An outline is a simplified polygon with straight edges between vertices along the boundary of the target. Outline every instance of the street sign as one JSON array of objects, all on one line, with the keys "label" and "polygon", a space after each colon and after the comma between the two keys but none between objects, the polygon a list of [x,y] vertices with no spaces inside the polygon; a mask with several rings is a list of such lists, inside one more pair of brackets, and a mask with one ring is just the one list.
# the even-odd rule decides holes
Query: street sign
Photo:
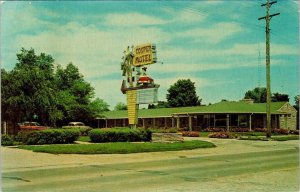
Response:
[{"label": "street sign", "polygon": [[159,88],[149,88],[145,89],[141,89],[137,90],[137,104],[148,104],[157,103],[158,101],[157,97],[158,89]]},{"label": "street sign", "polygon": [[151,64],[156,63],[157,58],[156,57],[156,46],[153,44],[143,44],[145,45],[140,45],[135,47],[134,49],[134,53],[133,64],[135,66],[140,66],[147,65]]}]

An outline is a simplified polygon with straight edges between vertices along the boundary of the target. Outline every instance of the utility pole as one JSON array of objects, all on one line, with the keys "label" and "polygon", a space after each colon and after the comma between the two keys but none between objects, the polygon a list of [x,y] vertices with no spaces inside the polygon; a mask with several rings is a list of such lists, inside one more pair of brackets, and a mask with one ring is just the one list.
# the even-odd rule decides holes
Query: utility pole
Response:
[{"label": "utility pole", "polygon": [[270,21],[273,16],[276,16],[280,14],[280,13],[273,14],[271,15],[269,14],[269,10],[272,5],[273,4],[278,2],[276,1],[269,2],[269,0],[267,0],[267,2],[263,4],[261,4],[262,8],[264,6],[266,6],[266,15],[267,16],[258,18],[258,20],[260,20],[265,19],[266,23],[266,74],[267,92],[267,103],[266,107],[267,117],[267,132],[266,137],[269,138],[271,137],[271,97],[270,78],[270,26]]}]

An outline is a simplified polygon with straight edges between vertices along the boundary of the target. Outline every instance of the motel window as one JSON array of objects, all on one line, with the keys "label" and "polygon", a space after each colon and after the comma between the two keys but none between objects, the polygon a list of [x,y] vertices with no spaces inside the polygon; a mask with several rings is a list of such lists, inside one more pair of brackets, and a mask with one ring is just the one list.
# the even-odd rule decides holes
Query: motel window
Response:
[{"label": "motel window", "polygon": [[239,115],[239,127],[243,128],[248,127],[249,127],[248,124],[249,122],[248,115]]},{"label": "motel window", "polygon": [[238,115],[233,114],[231,115],[230,116],[230,126],[237,127],[238,127]]},{"label": "motel window", "polygon": [[216,127],[226,127],[226,114],[222,114],[218,115],[215,115],[215,121]]}]

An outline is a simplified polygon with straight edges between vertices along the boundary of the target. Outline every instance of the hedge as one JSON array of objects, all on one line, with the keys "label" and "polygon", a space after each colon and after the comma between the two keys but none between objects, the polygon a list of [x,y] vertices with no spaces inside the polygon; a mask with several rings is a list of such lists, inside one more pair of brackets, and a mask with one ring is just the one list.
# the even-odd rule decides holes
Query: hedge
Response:
[{"label": "hedge", "polygon": [[12,146],[13,144],[13,139],[8,135],[1,135],[1,145],[4,146]]},{"label": "hedge", "polygon": [[55,144],[63,144],[72,143],[79,138],[79,130],[65,129],[46,129],[48,130],[36,131],[23,131],[19,132],[15,138],[16,141],[21,142],[24,144],[31,145]]},{"label": "hedge", "polygon": [[81,137],[82,136],[87,136],[89,131],[93,129],[90,127],[84,127],[76,126],[72,127],[68,126],[64,126],[61,128],[65,129],[74,130],[78,130]]},{"label": "hedge", "polygon": [[152,133],[151,131],[147,130],[133,129],[125,128],[119,129],[94,129],[89,132],[89,135],[91,142],[97,143],[112,142],[125,142],[144,141],[151,141]]}]

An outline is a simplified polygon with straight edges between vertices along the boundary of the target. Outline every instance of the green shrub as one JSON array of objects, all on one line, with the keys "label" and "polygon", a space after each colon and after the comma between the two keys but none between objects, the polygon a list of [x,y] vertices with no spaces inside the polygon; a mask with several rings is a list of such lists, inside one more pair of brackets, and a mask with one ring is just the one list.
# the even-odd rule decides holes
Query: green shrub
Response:
[{"label": "green shrub", "polygon": [[15,141],[23,143],[27,143],[26,142],[30,134],[32,134],[33,131],[25,130],[27,131],[22,131],[18,132],[18,133],[14,138]]},{"label": "green shrub", "polygon": [[32,145],[54,144],[61,144],[72,143],[79,138],[79,130],[63,129],[46,129],[48,130],[36,131],[22,131],[18,133],[16,137],[16,141],[22,142],[23,144]]},{"label": "green shrub", "polygon": [[80,136],[87,136],[89,131],[93,129],[90,127],[84,126],[86,127],[76,126],[72,127],[68,126],[63,126],[62,128],[64,129],[77,130],[79,131]]},{"label": "green shrub", "polygon": [[124,128],[122,129],[111,128],[113,129],[94,129],[89,132],[89,135],[91,142],[97,143],[110,142],[125,142],[144,141],[150,141],[151,139],[151,131],[147,130],[135,129]]},{"label": "green shrub", "polygon": [[4,146],[12,146],[13,144],[13,139],[8,135],[2,135],[1,138],[1,145]]},{"label": "green shrub", "polygon": [[289,132],[290,134],[299,135],[299,130],[290,130]]}]

